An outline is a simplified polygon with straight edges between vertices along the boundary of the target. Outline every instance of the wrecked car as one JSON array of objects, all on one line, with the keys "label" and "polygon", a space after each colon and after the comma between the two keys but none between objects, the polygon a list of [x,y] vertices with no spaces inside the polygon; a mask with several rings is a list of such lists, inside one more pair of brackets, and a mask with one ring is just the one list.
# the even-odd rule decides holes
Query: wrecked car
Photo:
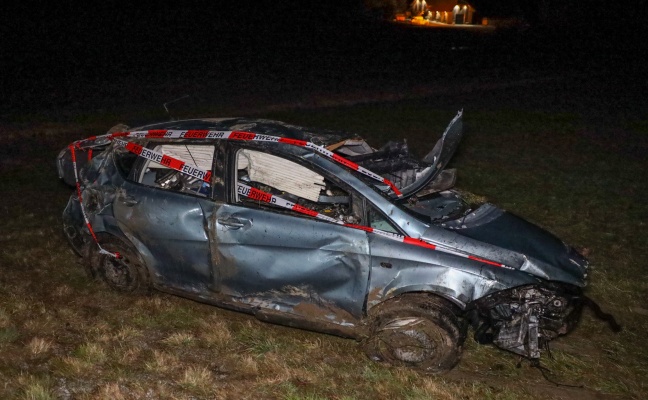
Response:
[{"label": "wrecked car", "polygon": [[462,137],[462,112],[458,113],[430,152],[420,160],[413,156],[405,142],[391,142],[377,149],[353,134],[303,128],[275,121],[240,118],[202,119],[163,122],[77,141],[61,151],[57,160],[60,178],[76,188],[63,213],[64,233],[76,253],[81,256],[90,273],[118,291],[143,292],[152,288],[249,314],[263,321],[359,339],[370,359],[436,372],[449,370],[458,362],[469,325],[480,343],[490,343],[530,359],[537,359],[549,341],[570,331],[580,317],[589,263],[581,254],[548,232],[492,204],[472,204],[454,187],[456,171],[446,168]]}]

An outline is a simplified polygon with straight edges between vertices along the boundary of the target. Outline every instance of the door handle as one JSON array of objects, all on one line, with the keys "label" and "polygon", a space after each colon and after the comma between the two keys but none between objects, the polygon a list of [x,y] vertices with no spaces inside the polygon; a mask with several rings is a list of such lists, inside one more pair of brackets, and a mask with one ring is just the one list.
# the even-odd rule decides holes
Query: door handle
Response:
[{"label": "door handle", "polygon": [[245,226],[245,222],[237,218],[228,217],[226,218],[218,218],[218,222],[222,225],[227,226],[233,229],[237,229],[241,228]]}]

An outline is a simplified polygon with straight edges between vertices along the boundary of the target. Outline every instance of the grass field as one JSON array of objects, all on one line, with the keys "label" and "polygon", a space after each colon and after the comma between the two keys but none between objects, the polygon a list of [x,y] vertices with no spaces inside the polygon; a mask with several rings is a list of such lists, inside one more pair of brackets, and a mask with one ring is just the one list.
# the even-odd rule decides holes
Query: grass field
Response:
[{"label": "grass field", "polygon": [[[603,94],[601,87],[558,82],[548,87],[519,87],[389,103],[265,112],[262,116],[308,126],[317,126],[358,132],[378,146],[390,138],[408,138],[411,148],[423,152],[429,149],[458,108],[465,107],[466,137],[451,166],[459,169],[458,187],[477,194],[546,228],[588,253],[593,267],[587,293],[618,318],[625,330],[616,335],[587,311],[575,332],[552,343],[552,356],[541,360],[552,380],[578,387],[559,387],[545,380],[539,370],[503,351],[468,340],[462,361],[450,374],[429,377],[404,368],[393,368],[368,361],[354,341],[267,324],[250,317],[157,292],[143,298],[115,293],[88,279],[62,236],[60,215],[72,190],[57,180],[53,161],[59,149],[72,140],[103,132],[119,121],[128,123],[134,110],[68,116],[47,122],[26,116],[0,125],[1,180],[0,233],[0,399],[209,399],[213,398],[342,399],[398,398],[409,399],[587,399],[648,398],[648,345],[645,340],[648,329],[648,218],[646,172],[648,121],[631,99]],[[220,110],[214,108],[209,115],[218,116]]]}]

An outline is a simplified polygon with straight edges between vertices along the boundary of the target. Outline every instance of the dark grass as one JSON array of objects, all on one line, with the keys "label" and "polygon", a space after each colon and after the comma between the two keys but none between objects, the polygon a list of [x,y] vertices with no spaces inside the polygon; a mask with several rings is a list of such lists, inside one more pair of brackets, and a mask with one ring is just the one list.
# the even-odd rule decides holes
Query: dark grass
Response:
[{"label": "dark grass", "polygon": [[[483,98],[463,95],[450,101],[465,102],[466,137],[451,166],[459,168],[458,187],[484,195],[490,200],[546,228],[588,253],[592,264],[591,282],[586,292],[615,315],[625,328],[620,335],[612,335],[605,325],[586,313],[580,330],[561,342],[569,351],[557,355],[562,362],[550,361],[551,369],[573,381],[586,382],[592,378],[585,370],[590,368],[608,377],[595,386],[605,390],[629,392],[645,389],[640,377],[647,369],[648,349],[636,341],[648,328],[646,300],[646,258],[648,254],[648,209],[644,200],[648,194],[645,155],[648,151],[643,104],[633,91],[609,96],[596,83],[577,81],[550,87],[526,87],[485,94]],[[442,117],[451,118],[454,111],[438,109],[438,104],[447,99],[427,99],[418,101],[364,106],[339,110],[313,111],[314,119],[309,120],[321,124],[329,120],[360,131],[367,137],[381,141],[395,137],[407,137],[413,149],[421,154],[427,151],[443,129]],[[299,112],[272,115],[307,121],[312,115]],[[579,105],[570,109],[569,103]],[[611,86],[619,82],[606,82]]]}]

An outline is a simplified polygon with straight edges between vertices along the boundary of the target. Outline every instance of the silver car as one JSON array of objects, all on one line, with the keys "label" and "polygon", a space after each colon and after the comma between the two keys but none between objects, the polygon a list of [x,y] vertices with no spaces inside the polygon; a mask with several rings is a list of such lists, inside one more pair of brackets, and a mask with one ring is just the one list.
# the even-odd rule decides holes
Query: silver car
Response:
[{"label": "silver car", "polygon": [[371,359],[436,372],[449,370],[458,362],[468,327],[472,325],[476,339],[536,360],[549,341],[571,330],[581,315],[588,265],[584,257],[548,232],[489,203],[473,205],[454,189],[455,171],[445,169],[462,136],[462,112],[458,113],[431,151],[421,161],[412,156],[405,142],[391,142],[376,149],[354,134],[303,128],[274,121],[239,118],[201,119],[165,122],[132,129],[122,128],[108,134],[75,142],[61,152],[57,161],[60,177],[76,188],[63,214],[64,232],[92,276],[123,292],[144,292],[152,288],[256,316],[259,320],[359,339]]}]

